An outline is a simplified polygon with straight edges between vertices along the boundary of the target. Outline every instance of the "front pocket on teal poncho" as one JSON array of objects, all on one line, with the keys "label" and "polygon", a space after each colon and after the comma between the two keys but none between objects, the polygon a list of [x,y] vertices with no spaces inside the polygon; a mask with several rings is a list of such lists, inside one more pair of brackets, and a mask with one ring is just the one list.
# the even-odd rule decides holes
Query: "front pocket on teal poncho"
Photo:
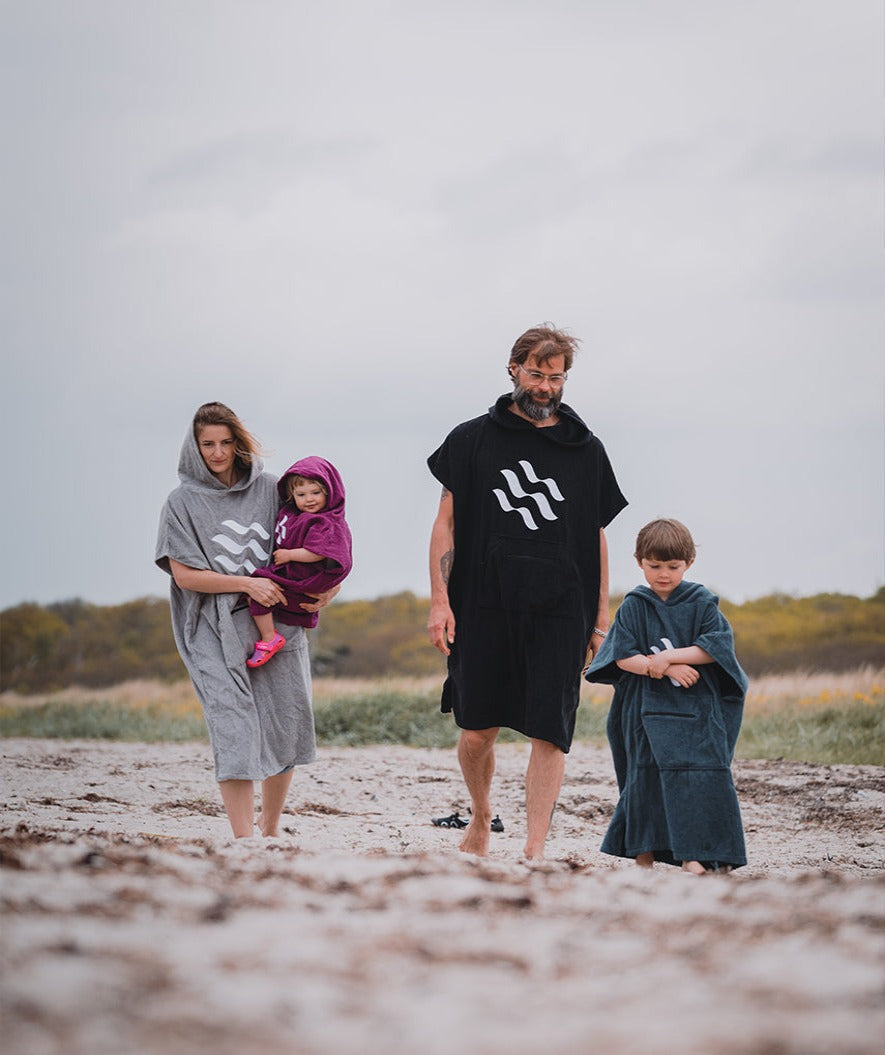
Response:
[{"label": "front pocket on teal poncho", "polygon": [[729,766],[725,730],[716,713],[716,702],[713,696],[690,694],[684,689],[684,699],[669,695],[646,694],[641,707],[641,721],[657,766],[661,769],[717,769]]}]

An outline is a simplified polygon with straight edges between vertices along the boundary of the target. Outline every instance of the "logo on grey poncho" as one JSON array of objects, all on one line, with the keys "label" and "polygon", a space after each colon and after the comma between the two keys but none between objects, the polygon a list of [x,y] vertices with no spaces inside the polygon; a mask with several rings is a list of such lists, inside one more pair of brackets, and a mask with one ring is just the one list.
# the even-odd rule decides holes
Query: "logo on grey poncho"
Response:
[{"label": "logo on grey poncho", "polygon": [[[513,470],[505,468],[500,469],[509,490],[509,495],[501,488],[492,488],[493,492],[503,511],[519,513],[527,528],[538,531],[539,525],[535,519],[535,515],[540,515],[544,520],[553,521],[558,520],[550,501],[563,502],[564,498],[554,478],[539,478],[530,462],[520,459],[519,464],[525,477],[526,485],[541,485],[546,491],[527,491],[523,485],[519,475]],[[513,505],[510,500],[510,496],[517,501],[528,500],[528,503]]]},{"label": "logo on grey poncho", "polygon": [[[265,543],[270,540],[270,535],[260,523],[254,522],[247,527],[233,520],[225,520],[221,525],[239,536],[239,541],[228,534],[219,533],[211,539],[225,550],[226,554],[217,554],[212,559],[228,573],[235,574],[244,570],[250,574],[267,563],[271,551],[263,549],[254,536],[260,537]],[[257,559],[257,564],[250,559],[249,552]]]}]

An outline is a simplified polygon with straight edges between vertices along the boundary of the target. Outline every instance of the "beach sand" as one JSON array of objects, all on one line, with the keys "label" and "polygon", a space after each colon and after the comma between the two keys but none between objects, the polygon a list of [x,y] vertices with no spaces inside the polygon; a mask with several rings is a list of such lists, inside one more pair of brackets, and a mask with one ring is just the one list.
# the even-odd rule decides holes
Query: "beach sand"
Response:
[{"label": "beach sand", "polygon": [[523,744],[500,746],[493,803],[505,826],[483,861],[458,853],[459,831],[433,827],[430,820],[469,806],[453,751],[389,747],[321,749],[316,764],[297,770],[279,838],[230,839],[205,743],[177,745],[10,739],[0,742],[2,1039],[4,1055],[252,1054],[257,1052],[518,1055],[669,1053],[736,1055],[883,1055],[885,1036],[885,769],[759,761],[735,763],[750,864],[732,875],[693,878],[665,865],[646,872],[597,851],[617,795],[607,748],[580,743],[572,750],[543,865],[521,862],[524,840],[523,777],[529,749]]}]

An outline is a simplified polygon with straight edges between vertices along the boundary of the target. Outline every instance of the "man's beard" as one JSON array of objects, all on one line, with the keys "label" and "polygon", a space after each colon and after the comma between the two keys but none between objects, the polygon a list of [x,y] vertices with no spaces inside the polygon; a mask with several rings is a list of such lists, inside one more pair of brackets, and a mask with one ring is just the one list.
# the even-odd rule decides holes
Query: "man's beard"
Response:
[{"label": "man's beard", "polygon": [[529,390],[523,387],[518,382],[514,384],[513,401],[530,419],[537,421],[546,421],[556,413],[561,403],[561,393],[551,392],[548,402],[544,404],[536,403]]}]

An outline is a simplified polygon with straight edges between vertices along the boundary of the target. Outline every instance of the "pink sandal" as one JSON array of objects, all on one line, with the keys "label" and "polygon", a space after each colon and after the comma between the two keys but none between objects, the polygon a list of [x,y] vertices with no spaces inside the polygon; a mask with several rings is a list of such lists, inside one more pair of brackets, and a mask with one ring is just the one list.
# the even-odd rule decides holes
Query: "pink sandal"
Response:
[{"label": "pink sandal", "polygon": [[246,661],[249,668],[256,668],[261,666],[268,662],[286,643],[286,639],[276,631],[273,638],[268,643],[262,640],[258,640],[255,645],[255,649],[251,657]]}]

